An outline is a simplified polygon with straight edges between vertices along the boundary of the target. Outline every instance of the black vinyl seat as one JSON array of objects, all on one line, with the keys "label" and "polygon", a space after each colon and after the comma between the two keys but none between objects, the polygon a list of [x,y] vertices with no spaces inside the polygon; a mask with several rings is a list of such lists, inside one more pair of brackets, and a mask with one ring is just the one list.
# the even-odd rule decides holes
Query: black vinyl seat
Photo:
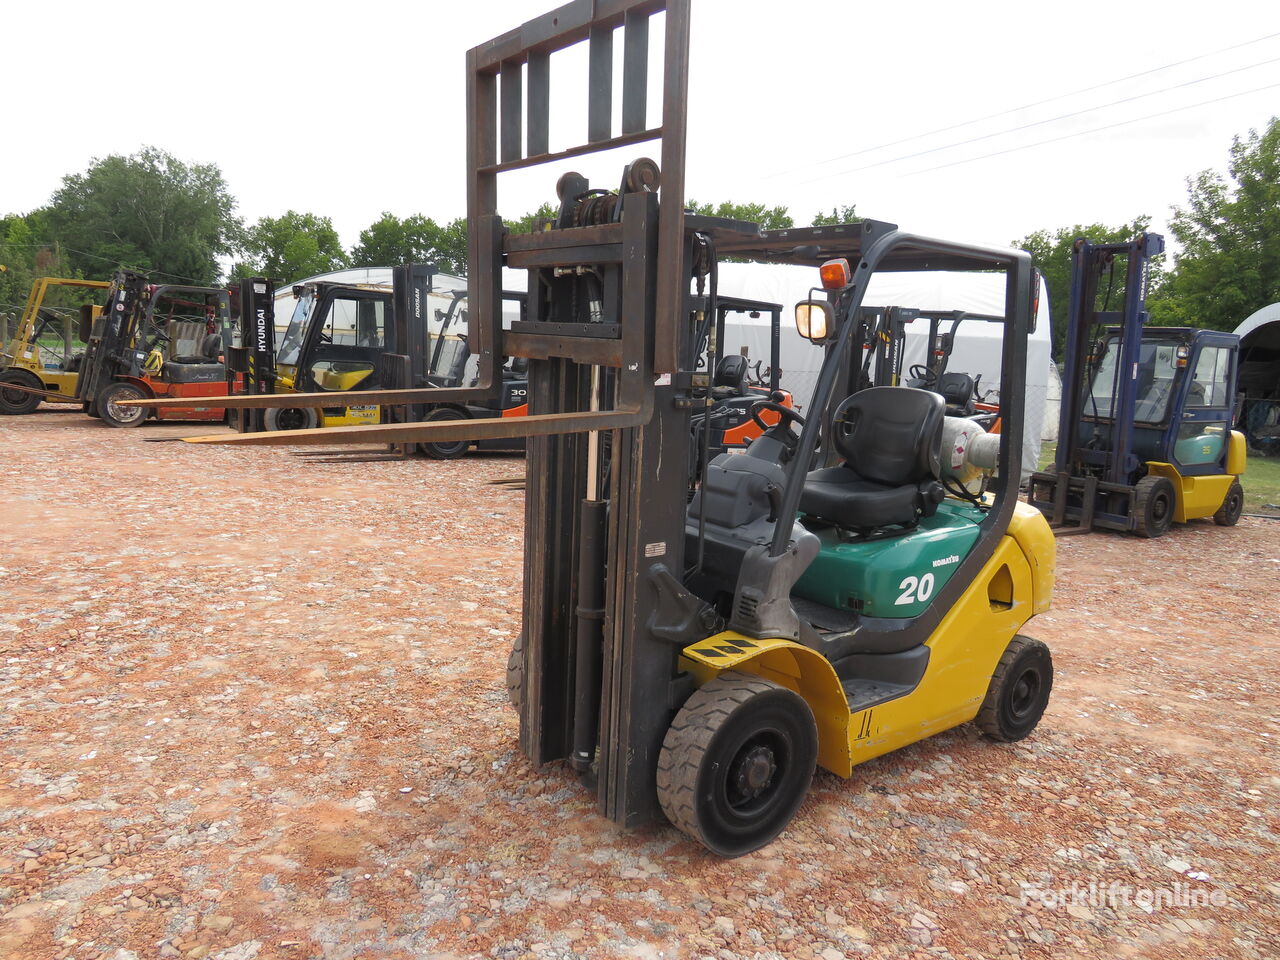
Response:
[{"label": "black vinyl seat", "polygon": [[965,417],[972,416],[976,411],[974,397],[976,386],[974,379],[969,374],[958,373],[943,373],[938,382],[937,391],[944,399],[947,415]]},{"label": "black vinyl seat", "polygon": [[845,461],[840,465],[808,473],[799,507],[808,516],[849,530],[866,531],[889,525],[915,526],[921,517],[932,515],[945,494],[939,479],[941,438],[945,409],[943,397],[934,391],[905,387],[873,387],[851,395],[835,410],[832,427],[834,445]]},{"label": "black vinyl seat", "polygon": [[717,364],[712,383],[712,396],[717,399],[747,396],[745,381],[748,371],[748,359],[740,354],[731,354],[721,358]]}]

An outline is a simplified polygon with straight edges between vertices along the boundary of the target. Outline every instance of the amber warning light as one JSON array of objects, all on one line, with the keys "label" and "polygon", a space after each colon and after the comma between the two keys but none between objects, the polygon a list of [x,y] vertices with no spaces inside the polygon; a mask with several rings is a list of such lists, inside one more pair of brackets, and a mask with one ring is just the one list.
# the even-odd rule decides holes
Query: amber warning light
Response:
[{"label": "amber warning light", "polygon": [[828,290],[838,290],[843,289],[849,285],[851,280],[851,273],[848,259],[841,258],[828,261],[822,264],[820,268],[820,276],[822,287]]}]

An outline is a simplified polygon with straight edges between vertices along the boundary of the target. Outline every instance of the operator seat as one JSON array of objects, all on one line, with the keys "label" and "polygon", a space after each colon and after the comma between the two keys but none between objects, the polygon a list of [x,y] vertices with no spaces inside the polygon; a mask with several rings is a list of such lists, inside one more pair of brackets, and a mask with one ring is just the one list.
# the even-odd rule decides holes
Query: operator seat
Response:
[{"label": "operator seat", "polygon": [[740,354],[732,354],[722,357],[717,364],[712,384],[712,396],[716,399],[725,399],[745,396],[747,392],[745,382],[748,371],[748,359]]},{"label": "operator seat", "polygon": [[939,378],[937,391],[943,398],[946,405],[946,415],[971,418],[976,412],[974,397],[976,384],[972,376],[957,372],[955,373],[943,373]]},{"label": "operator seat", "polygon": [[915,526],[922,517],[931,516],[946,494],[939,480],[942,430],[946,405],[940,393],[916,388],[894,386],[868,388],[850,396],[837,409],[832,426],[833,442],[845,463],[807,474],[799,508],[810,518],[830,523],[844,529],[865,532],[888,525]]}]

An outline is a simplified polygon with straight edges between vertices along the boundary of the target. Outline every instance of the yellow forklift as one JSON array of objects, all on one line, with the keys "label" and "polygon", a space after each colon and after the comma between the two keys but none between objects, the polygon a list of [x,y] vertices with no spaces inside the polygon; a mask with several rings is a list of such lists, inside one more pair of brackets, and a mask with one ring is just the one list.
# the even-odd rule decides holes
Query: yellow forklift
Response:
[{"label": "yellow forklift", "polygon": [[0,414],[19,415],[35,412],[41,402],[77,404],[76,387],[84,357],[85,343],[79,338],[82,328],[91,324],[101,312],[101,305],[87,304],[79,312],[46,306],[50,291],[61,289],[104,291],[111,286],[107,281],[46,277],[34,281],[12,337],[0,346]]},{"label": "yellow forklift", "polygon": [[[800,808],[817,765],[847,778],[864,761],[971,720],[995,740],[1018,740],[1033,732],[1048,702],[1054,676],[1047,646],[1022,634],[1029,619],[1049,608],[1054,580],[1054,539],[1041,513],[1018,502],[1027,340],[1033,297],[1032,268],[1026,253],[926,238],[879,221],[786,230],[685,213],[683,184],[689,0],[573,2],[470,51],[468,58],[469,343],[480,364],[475,387],[388,392],[402,402],[465,402],[499,395],[504,355],[528,359],[528,417],[383,425],[200,439],[254,445],[529,438],[525,525],[523,639],[516,658],[521,750],[537,764],[564,760],[596,795],[601,815],[628,827],[663,818],[719,855],[738,856],[772,841]],[[778,417],[744,452],[715,456],[690,500],[691,420],[715,401],[694,380],[718,363],[714,346],[701,371],[697,332],[716,311],[718,262],[728,258],[812,266],[815,291],[795,309],[797,330],[825,352],[808,417],[763,395],[752,407]],[[858,388],[865,324],[857,322],[869,280],[876,271],[999,271],[1005,278],[1000,435],[946,411],[939,393],[900,386]],[[644,157],[627,164],[616,189],[593,188],[586,177],[569,172],[558,179],[558,216],[547,230],[513,236],[495,212],[502,173],[641,142],[661,141],[662,166]],[[588,45],[586,142],[549,152],[549,57],[584,40]],[[665,13],[661,122],[654,127],[647,114],[650,17]],[[528,271],[527,318],[502,329],[502,268]],[[615,33],[623,50],[621,117],[612,116]]]},{"label": "yellow forklift", "polygon": [[[1191,328],[1147,326],[1145,297],[1149,259],[1164,251],[1160,234],[1144,233],[1125,243],[1095,244],[1083,238],[1075,242],[1058,444],[1053,470],[1033,473],[1027,500],[1047,515],[1060,533],[1086,533],[1096,527],[1152,538],[1163,536],[1174,524],[1206,517],[1223,526],[1235,526],[1243,511],[1244,495],[1240,480],[1247,460],[1245,435],[1231,428],[1237,417],[1240,338],[1232,333]],[[1118,309],[1110,309],[1117,269],[1124,271]]]}]

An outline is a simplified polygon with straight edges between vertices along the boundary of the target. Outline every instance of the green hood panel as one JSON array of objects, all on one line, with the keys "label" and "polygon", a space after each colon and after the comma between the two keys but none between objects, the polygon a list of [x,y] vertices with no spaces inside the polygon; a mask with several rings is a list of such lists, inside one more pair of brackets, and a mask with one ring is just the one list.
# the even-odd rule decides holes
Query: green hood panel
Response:
[{"label": "green hood panel", "polygon": [[923,519],[917,527],[901,535],[872,540],[844,541],[834,528],[816,531],[822,545],[820,552],[796,584],[793,594],[838,609],[853,609],[869,616],[884,618],[905,618],[917,616],[928,606],[928,601],[947,581],[976,542],[983,513],[970,505],[948,500],[939,505],[936,515]]}]

